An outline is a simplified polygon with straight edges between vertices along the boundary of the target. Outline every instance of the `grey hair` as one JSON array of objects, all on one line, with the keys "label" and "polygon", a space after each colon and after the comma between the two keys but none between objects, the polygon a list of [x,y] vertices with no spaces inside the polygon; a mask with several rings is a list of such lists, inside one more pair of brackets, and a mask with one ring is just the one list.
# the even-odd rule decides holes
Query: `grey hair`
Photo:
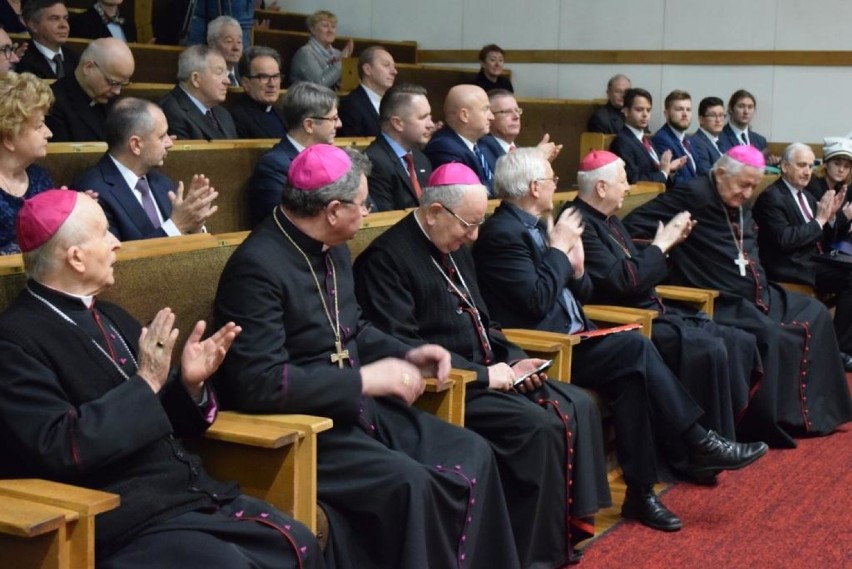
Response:
[{"label": "grey hair", "polygon": [[326,186],[313,191],[304,191],[293,186],[288,178],[283,190],[281,204],[296,217],[312,217],[321,211],[332,200],[350,201],[357,197],[362,175],[367,176],[371,170],[371,162],[365,155],[353,148],[344,148],[352,163],[350,169],[341,178]]},{"label": "grey hair", "polygon": [[206,40],[208,45],[212,46],[221,34],[222,28],[228,25],[236,26],[240,31],[240,41],[242,41],[242,29],[238,20],[230,16],[222,15],[214,19],[208,23]]},{"label": "grey hair", "polygon": [[453,185],[432,186],[423,188],[421,199],[421,208],[425,210],[434,203],[437,203],[452,208],[458,206],[461,202],[465,194],[473,189],[480,189],[485,192],[484,186],[478,185],[453,184]]},{"label": "grey hair", "polygon": [[813,153],[811,147],[806,144],[799,142],[794,142],[787,146],[783,152],[781,159],[781,161],[786,163],[791,164],[793,160],[796,153],[801,151],[805,151]]},{"label": "grey hair", "polygon": [[591,195],[598,180],[602,180],[605,182],[611,182],[615,177],[619,171],[619,166],[624,167],[625,163],[620,157],[618,159],[596,169],[588,171],[579,171],[577,176],[578,190],[578,195],[583,196]]},{"label": "grey hair", "polygon": [[208,57],[213,54],[218,54],[218,51],[206,45],[193,45],[188,47],[180,54],[178,62],[177,81],[184,82],[188,81],[192,74],[196,72],[201,73],[207,70],[208,64]]},{"label": "grey hair", "polygon": [[26,274],[30,278],[40,281],[44,280],[57,271],[62,265],[65,251],[71,246],[78,245],[89,238],[85,225],[79,213],[79,205],[81,196],[78,195],[78,200],[69,216],[62,224],[55,234],[39,247],[22,254]]},{"label": "grey hair", "polygon": [[538,148],[518,148],[514,151],[499,157],[495,167],[494,176],[495,191],[498,198],[515,199],[524,197],[528,193],[531,181],[543,178],[546,172],[546,159]]},{"label": "grey hair", "polygon": [[302,122],[307,118],[314,116],[322,116],[331,111],[338,103],[337,95],[327,87],[309,82],[297,82],[289,88],[282,102],[284,118],[286,124],[290,130],[297,130],[302,128]]}]

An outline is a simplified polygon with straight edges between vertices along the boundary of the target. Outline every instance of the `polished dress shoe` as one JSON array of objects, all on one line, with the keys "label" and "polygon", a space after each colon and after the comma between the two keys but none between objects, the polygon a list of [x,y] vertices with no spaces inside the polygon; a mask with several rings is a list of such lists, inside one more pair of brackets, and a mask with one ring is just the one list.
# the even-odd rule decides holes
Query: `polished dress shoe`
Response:
[{"label": "polished dress shoe", "polygon": [[668,532],[679,531],[682,527],[682,521],[664,506],[651,486],[639,488],[628,487],[622,509],[622,516],[627,519],[633,519],[651,528]]},{"label": "polished dress shoe", "polygon": [[852,355],[841,351],[840,354],[841,361],[845,371],[848,372],[852,372]]},{"label": "polished dress shoe", "polygon": [[768,451],[768,445],[762,442],[746,443],[734,442],[722,437],[712,430],[708,430],[707,435],[690,450],[690,461],[687,469],[695,475],[710,473],[715,473],[722,470],[734,470],[742,468],[754,462]]}]

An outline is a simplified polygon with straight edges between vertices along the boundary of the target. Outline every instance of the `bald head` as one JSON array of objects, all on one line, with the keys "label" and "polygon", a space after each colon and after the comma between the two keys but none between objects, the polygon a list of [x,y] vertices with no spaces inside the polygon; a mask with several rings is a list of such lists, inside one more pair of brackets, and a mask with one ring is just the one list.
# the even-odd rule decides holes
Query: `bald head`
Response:
[{"label": "bald head", "polygon": [[445,120],[448,126],[457,133],[473,143],[490,132],[490,122],[495,118],[490,110],[488,96],[482,88],[475,85],[458,85],[451,88],[446,97],[444,107]]},{"label": "bald head", "polygon": [[135,63],[132,53],[125,42],[110,37],[94,40],[83,52],[75,72],[75,76],[83,89],[96,103],[102,104],[119,95],[122,87],[129,83],[135,69]]}]

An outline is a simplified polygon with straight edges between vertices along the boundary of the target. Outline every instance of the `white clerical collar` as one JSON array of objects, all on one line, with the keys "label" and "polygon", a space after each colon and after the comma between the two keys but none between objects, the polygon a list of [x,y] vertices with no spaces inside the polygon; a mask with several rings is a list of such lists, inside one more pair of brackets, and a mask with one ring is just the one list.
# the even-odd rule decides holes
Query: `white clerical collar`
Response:
[{"label": "white clerical collar", "polygon": [[81,301],[87,308],[91,308],[94,302],[95,296],[93,295],[79,295],[71,293],[66,291],[60,290],[45,284],[45,283],[36,280],[40,285],[48,289],[68,297],[75,298]]}]

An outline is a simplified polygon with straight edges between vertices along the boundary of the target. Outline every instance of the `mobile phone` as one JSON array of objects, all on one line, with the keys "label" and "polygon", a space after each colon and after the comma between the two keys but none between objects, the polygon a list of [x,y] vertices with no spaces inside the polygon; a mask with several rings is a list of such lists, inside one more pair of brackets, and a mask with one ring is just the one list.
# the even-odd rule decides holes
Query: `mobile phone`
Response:
[{"label": "mobile phone", "polygon": [[550,368],[553,363],[552,359],[544,362],[536,368],[528,373],[516,379],[513,384],[513,387],[516,387],[523,383],[524,381],[533,375],[545,371]]}]

